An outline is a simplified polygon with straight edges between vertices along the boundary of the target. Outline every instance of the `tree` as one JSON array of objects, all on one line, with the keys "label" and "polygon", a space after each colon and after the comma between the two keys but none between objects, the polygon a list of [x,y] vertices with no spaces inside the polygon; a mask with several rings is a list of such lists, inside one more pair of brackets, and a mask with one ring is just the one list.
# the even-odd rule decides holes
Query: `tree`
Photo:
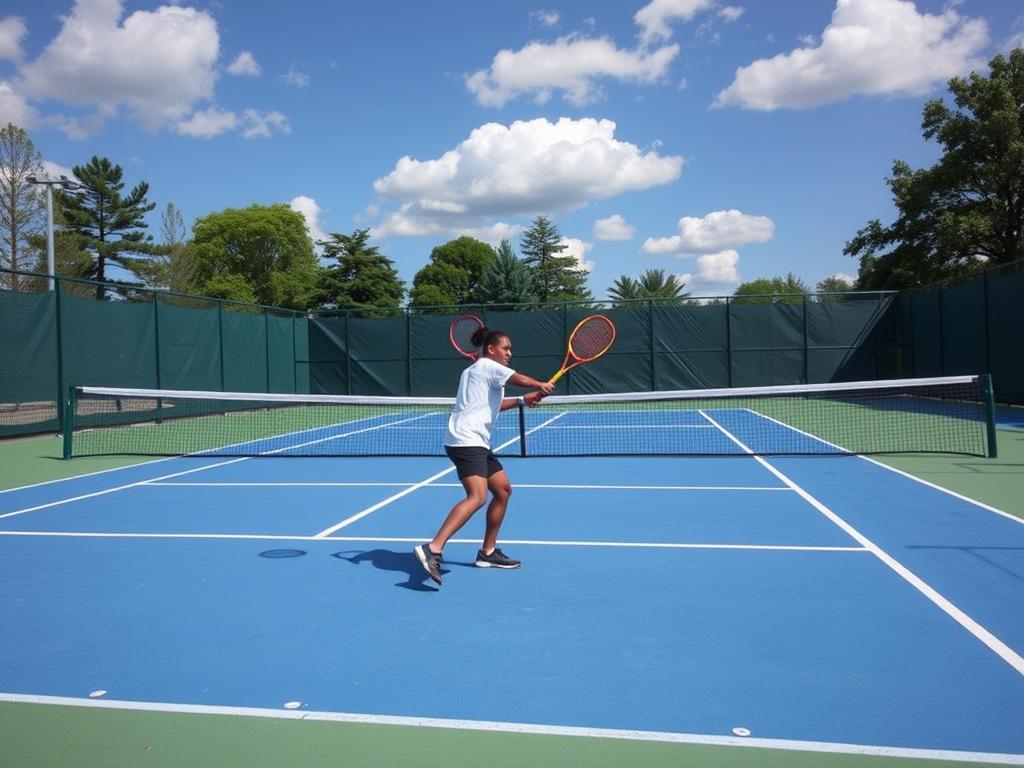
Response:
[{"label": "tree", "polygon": [[734,291],[732,303],[739,304],[786,303],[801,303],[808,292],[806,284],[792,273],[788,273],[785,277],[779,277],[763,278],[743,283]]},{"label": "tree", "polygon": [[[447,304],[463,304],[480,303],[479,281],[484,270],[495,258],[495,251],[490,245],[469,236],[462,236],[434,248],[431,253],[431,262],[416,274],[412,294],[412,304],[426,307],[424,299],[432,296],[444,297]],[[430,285],[438,287],[441,291],[425,290]]]},{"label": "tree", "polygon": [[316,303],[319,308],[326,309],[367,308],[380,307],[396,308],[401,305],[405,292],[405,284],[399,277],[392,261],[380,253],[378,246],[368,246],[369,229],[355,230],[351,235],[332,233],[329,240],[321,242],[326,257],[337,259],[338,263],[323,270],[318,284]]},{"label": "tree", "polygon": [[[689,292],[683,292],[685,285],[674,275],[667,275],[664,269],[648,269],[636,280],[626,275],[619,276],[609,290],[609,294],[618,306],[629,306],[629,302],[644,299],[677,300],[681,301],[689,296]],[[661,304],[678,303],[673,301],[660,301]]]},{"label": "tree", "polygon": [[[40,188],[30,184],[26,179],[32,174],[42,172],[42,158],[24,129],[10,123],[0,130],[0,267],[13,270],[24,269],[32,264],[23,257],[22,251],[28,246],[30,237],[43,231],[45,227],[45,205]],[[10,275],[9,284],[12,290],[17,290],[17,275]],[[0,274],[0,285],[7,283],[6,276]]]},{"label": "tree", "polygon": [[189,251],[189,261],[193,284],[198,292],[208,296],[300,310],[306,309],[315,290],[318,276],[318,263],[308,234],[304,217],[283,203],[269,206],[253,205],[244,209],[228,209],[197,219],[193,227],[193,238]]},{"label": "tree", "polygon": [[[138,277],[144,271],[143,261],[160,251],[152,242],[152,237],[144,232],[147,227],[144,217],[156,204],[147,202],[148,184],[142,180],[125,197],[121,193],[125,186],[122,169],[105,158],[94,156],[87,165],[73,167],[73,173],[82,186],[77,195],[61,195],[61,204],[70,230],[80,235],[85,249],[93,257],[88,276],[99,281],[107,280],[107,266],[117,265]],[[101,300],[107,297],[105,286],[97,285],[96,297]]]},{"label": "tree", "polygon": [[586,285],[587,275],[572,257],[559,255],[567,248],[556,226],[546,217],[538,216],[523,236],[521,247],[524,261],[531,269],[533,291],[541,302],[560,301],[592,301],[592,296]]},{"label": "tree", "polygon": [[914,287],[988,266],[1024,258],[1024,109],[1024,50],[1016,49],[1006,58],[1000,54],[991,60],[989,76],[972,73],[968,79],[956,77],[948,82],[956,106],[953,110],[940,99],[930,101],[924,106],[922,127],[925,140],[935,139],[944,149],[940,161],[930,168],[916,171],[903,161],[895,161],[888,183],[899,215],[889,227],[873,219],[846,244],[843,252],[860,260],[858,287],[862,289],[903,288]]},{"label": "tree", "polygon": [[818,282],[816,286],[817,301],[821,302],[828,301],[841,301],[848,298],[842,294],[848,293],[854,290],[853,284],[844,278],[837,275],[827,277]]},{"label": "tree", "polygon": [[180,292],[191,292],[196,290],[193,279],[193,267],[191,260],[189,245],[189,232],[181,212],[173,203],[169,203],[161,213],[160,232],[164,250],[155,256],[147,263],[139,265],[138,273],[148,286]]},{"label": "tree", "polygon": [[[53,203],[54,243],[54,271],[56,275],[73,278],[88,278],[93,266],[92,256],[85,249],[82,236],[68,229],[61,201],[63,193],[55,190]],[[29,236],[27,240],[28,251],[34,261],[31,270],[44,275],[49,271],[47,245],[47,233],[45,229]],[[85,297],[95,295],[95,287],[87,283],[76,283],[69,281],[62,281],[60,290]],[[47,280],[43,278],[35,278],[32,290],[45,290]]]},{"label": "tree", "polygon": [[482,303],[504,305],[530,304],[536,302],[537,298],[531,287],[531,275],[529,269],[517,256],[509,239],[503,239],[499,245],[495,258],[486,267],[480,277],[479,294]]},{"label": "tree", "polygon": [[418,307],[435,306],[450,306],[463,303],[468,299],[470,278],[468,271],[445,261],[434,261],[421,268],[414,277],[413,288],[410,293],[411,304]]}]

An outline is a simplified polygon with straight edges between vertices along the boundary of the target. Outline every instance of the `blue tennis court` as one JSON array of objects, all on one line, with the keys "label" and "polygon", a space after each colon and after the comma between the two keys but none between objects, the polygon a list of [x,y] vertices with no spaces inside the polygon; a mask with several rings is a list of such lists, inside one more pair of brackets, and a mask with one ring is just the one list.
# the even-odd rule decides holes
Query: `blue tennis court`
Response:
[{"label": "blue tennis court", "polygon": [[[1,699],[197,711],[294,712],[304,717],[747,745],[1024,764],[1024,527],[1018,519],[856,456],[682,458],[653,456],[518,458],[502,457],[515,488],[500,545],[525,563],[519,571],[483,570],[472,565],[484,524],[480,512],[445,550],[444,587],[435,590],[410,550],[430,537],[462,491],[449,461],[438,457],[181,457],[0,493]],[[609,408],[600,417],[530,413],[530,445],[563,440],[560,430],[586,433],[585,440],[637,440],[647,447],[680,432],[751,447],[766,416],[722,408],[665,420],[619,419]],[[410,429],[392,416],[381,423],[340,424],[332,442],[366,428]],[[801,442],[818,438],[775,421],[770,429],[795,432]],[[400,437],[417,441],[437,434],[428,427]]]}]

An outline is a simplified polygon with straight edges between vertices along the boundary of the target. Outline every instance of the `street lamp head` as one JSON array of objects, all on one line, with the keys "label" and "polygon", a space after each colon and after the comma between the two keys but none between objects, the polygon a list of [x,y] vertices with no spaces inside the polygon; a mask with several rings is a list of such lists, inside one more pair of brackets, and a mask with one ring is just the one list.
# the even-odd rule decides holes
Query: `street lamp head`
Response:
[{"label": "street lamp head", "polygon": [[29,183],[35,184],[40,183],[38,179],[35,175],[30,175],[26,177],[26,181]]}]

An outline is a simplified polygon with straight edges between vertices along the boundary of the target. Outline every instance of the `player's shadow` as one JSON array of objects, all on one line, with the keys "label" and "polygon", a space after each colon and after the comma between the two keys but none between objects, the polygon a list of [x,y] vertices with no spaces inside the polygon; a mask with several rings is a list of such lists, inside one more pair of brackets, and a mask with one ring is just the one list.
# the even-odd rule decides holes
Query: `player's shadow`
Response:
[{"label": "player's shadow", "polygon": [[[331,554],[335,558],[349,562],[355,565],[367,563],[380,570],[404,574],[407,579],[403,582],[398,582],[394,586],[415,591],[439,591],[433,585],[417,558],[411,551],[397,552],[385,549],[375,549],[370,551],[356,550],[345,550]],[[449,572],[442,567],[442,575]]]}]

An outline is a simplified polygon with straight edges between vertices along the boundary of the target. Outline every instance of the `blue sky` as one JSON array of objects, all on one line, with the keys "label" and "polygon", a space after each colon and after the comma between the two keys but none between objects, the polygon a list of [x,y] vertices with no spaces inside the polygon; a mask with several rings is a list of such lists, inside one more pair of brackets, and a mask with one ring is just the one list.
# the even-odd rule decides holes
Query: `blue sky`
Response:
[{"label": "blue sky", "polygon": [[25,126],[53,172],[64,172],[98,154],[122,165],[129,185],[145,179],[158,212],[173,202],[190,221],[223,208],[284,202],[304,213],[314,235],[367,228],[409,285],[434,246],[465,233],[495,243],[505,235],[515,243],[534,215],[549,215],[590,274],[589,287],[599,299],[618,276],[657,267],[682,276],[696,295],[730,294],[739,282],[792,272],[812,286],[827,275],[856,275],[856,261],[841,254],[845,242],[872,217],[889,221],[894,213],[884,180],[896,158],[918,166],[933,163],[939,150],[920,136],[921,108],[928,99],[945,95],[948,78],[984,68],[992,56],[1024,43],[1024,0],[684,0],[497,2],[466,0],[348,2],[224,0],[169,4],[112,0],[6,0],[0,11],[0,120]]}]

